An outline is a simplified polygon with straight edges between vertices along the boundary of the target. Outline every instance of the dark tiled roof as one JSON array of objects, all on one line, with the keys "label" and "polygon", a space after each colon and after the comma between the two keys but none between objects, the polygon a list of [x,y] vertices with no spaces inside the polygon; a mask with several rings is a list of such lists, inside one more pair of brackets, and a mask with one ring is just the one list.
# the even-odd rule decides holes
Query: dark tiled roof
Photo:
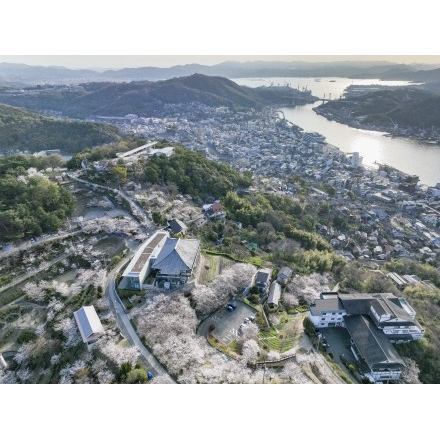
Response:
[{"label": "dark tiled roof", "polygon": [[176,234],[183,230],[187,229],[186,225],[181,221],[177,219],[172,219],[168,221],[169,228]]},{"label": "dark tiled roof", "polygon": [[199,252],[200,241],[195,239],[175,239],[167,238],[167,239],[156,261],[151,268],[160,270],[161,274],[174,275],[178,275],[182,272],[190,271],[193,267]]},{"label": "dark tiled roof", "polygon": [[314,315],[318,315],[322,312],[333,312],[340,311],[344,310],[343,303],[336,297],[334,298],[316,300],[315,303],[312,303],[309,308],[310,312]]},{"label": "dark tiled roof", "polygon": [[269,279],[270,275],[270,273],[262,271],[258,271],[256,275],[256,283],[267,283]]},{"label": "dark tiled roof", "polygon": [[347,328],[347,329],[357,348],[360,354],[370,369],[384,368],[391,367],[393,368],[398,366],[405,367],[405,364],[387,337],[379,330],[375,326],[369,317],[362,315],[352,315],[343,317]]},{"label": "dark tiled roof", "polygon": [[371,294],[364,294],[361,293],[357,294],[340,294],[339,297],[342,302],[343,306],[348,314],[360,315],[361,314],[368,314],[370,309],[370,305],[373,298]]}]

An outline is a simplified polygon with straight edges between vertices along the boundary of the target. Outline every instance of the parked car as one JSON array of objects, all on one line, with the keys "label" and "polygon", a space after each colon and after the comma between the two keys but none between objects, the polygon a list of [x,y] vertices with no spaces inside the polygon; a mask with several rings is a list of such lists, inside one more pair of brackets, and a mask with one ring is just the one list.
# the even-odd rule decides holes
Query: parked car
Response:
[{"label": "parked car", "polygon": [[148,379],[152,379],[154,378],[154,374],[150,371],[148,371],[147,374]]},{"label": "parked car", "polygon": [[235,310],[237,306],[235,302],[232,302],[228,304],[228,307],[230,307],[234,310]]}]

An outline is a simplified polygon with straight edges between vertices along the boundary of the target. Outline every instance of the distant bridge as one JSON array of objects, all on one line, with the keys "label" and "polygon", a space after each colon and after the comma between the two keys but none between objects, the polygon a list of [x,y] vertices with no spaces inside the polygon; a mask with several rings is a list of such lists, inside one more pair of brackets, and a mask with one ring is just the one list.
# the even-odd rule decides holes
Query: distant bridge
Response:
[{"label": "distant bridge", "polygon": [[322,101],[322,103],[328,102],[334,100],[332,99],[331,98],[331,93],[329,97],[330,98],[322,98],[318,98],[314,101],[312,101],[310,97],[306,97],[288,96],[284,96],[284,98],[290,100],[291,102],[291,104],[285,104],[288,105],[294,105],[298,104],[298,100],[300,102],[306,102],[313,103],[317,101]]}]

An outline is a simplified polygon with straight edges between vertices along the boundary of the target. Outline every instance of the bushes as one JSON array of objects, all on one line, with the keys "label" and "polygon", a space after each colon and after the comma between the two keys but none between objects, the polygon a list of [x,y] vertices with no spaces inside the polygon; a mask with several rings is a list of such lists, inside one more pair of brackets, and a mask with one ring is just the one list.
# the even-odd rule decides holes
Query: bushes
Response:
[{"label": "bushes", "polygon": [[305,317],[303,321],[304,332],[310,337],[314,337],[315,335],[315,330],[316,330],[314,325],[310,319],[309,317]]},{"label": "bushes", "polygon": [[21,333],[17,339],[17,343],[21,344],[26,343],[33,341],[37,339],[37,336],[33,330],[29,329],[24,329]]}]

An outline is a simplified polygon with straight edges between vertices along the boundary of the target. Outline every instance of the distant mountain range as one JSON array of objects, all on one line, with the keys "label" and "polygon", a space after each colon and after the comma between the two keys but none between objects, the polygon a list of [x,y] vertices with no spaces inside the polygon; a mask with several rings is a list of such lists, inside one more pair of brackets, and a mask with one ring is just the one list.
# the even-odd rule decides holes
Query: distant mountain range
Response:
[{"label": "distant mountain range", "polygon": [[0,102],[17,107],[22,107],[32,110],[57,112],[63,115],[81,119],[99,116],[123,116],[130,114],[149,117],[166,115],[167,109],[172,104],[176,105],[196,103],[212,106],[227,106],[235,109],[254,108],[260,108],[270,105],[282,106],[315,102],[318,98],[312,96],[310,91],[300,91],[287,86],[276,86],[252,88],[240,85],[226,78],[196,74],[188,76],[159,81],[107,82],[90,82],[72,86],[36,86],[23,89],[16,89],[6,88],[0,89]]},{"label": "distant mountain range", "polygon": [[167,68],[151,67],[112,69],[101,71],[89,69],[71,69],[55,66],[48,67],[11,63],[0,63],[0,85],[22,87],[28,85],[56,83],[75,83],[91,81],[101,82],[106,81],[155,81],[199,74],[232,78],[255,77],[330,77],[396,79],[411,81],[440,81],[438,66],[423,64],[415,64],[407,65],[381,61],[302,62],[304,61],[284,62],[254,61],[250,62],[236,62],[230,61],[211,66],[196,64],[179,65]]}]

